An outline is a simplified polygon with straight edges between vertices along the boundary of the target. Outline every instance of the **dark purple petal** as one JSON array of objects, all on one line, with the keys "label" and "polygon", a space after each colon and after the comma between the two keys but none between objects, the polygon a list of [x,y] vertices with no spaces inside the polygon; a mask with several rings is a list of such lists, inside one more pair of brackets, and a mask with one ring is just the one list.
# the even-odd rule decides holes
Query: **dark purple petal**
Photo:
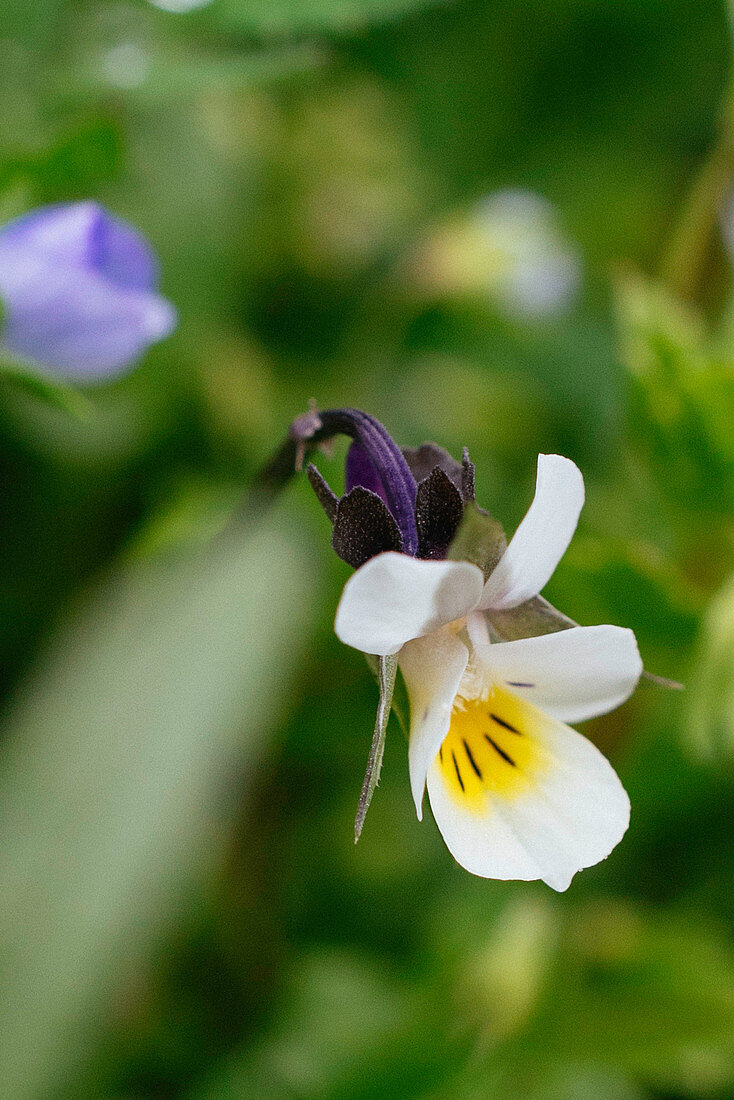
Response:
[{"label": "dark purple petal", "polygon": [[362,487],[379,496],[387,503],[386,491],[367,452],[356,440],[351,444],[347,453],[345,475],[345,491],[349,492],[352,488]]},{"label": "dark purple petal", "polygon": [[358,443],[367,455],[384,490],[383,498],[396,522],[402,538],[404,553],[415,556],[418,549],[418,541],[415,518],[416,482],[400,449],[381,423],[362,411],[350,408],[310,412],[292,422],[290,437],[300,445],[311,445],[340,434],[346,435]]}]

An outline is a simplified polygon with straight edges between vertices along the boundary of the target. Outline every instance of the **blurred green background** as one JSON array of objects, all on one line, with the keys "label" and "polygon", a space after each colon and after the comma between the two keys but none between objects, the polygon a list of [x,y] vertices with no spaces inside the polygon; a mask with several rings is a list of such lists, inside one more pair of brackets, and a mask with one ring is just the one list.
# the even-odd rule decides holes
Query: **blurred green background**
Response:
[{"label": "blurred green background", "polygon": [[[180,330],[126,378],[56,400],[0,377],[0,677],[3,694],[0,757],[0,1095],[9,1099],[364,1100],[668,1100],[734,1097],[734,282],[726,241],[733,239],[734,119],[728,10],[711,0],[251,0],[0,0],[0,221],[43,203],[93,197],[143,229],[161,255],[164,291],[180,309]],[[644,685],[625,707],[585,728],[616,765],[632,799],[632,826],[618,850],[558,896],[541,884],[482,882],[455,866],[431,820],[414,820],[403,735],[391,721],[382,780],[357,849],[351,831],[377,700],[366,662],[332,636],[333,611],[349,569],[330,553],[328,522],[300,479],[266,518],[202,553],[307,400],[367,408],[406,446],[432,439],[477,462],[479,499],[512,530],[530,501],[538,451],[570,455],[586,474],[587,502],[576,538],[546,595],[576,621],[633,626],[649,670],[686,681],[683,695]],[[338,488],[344,448],[319,466]]]}]

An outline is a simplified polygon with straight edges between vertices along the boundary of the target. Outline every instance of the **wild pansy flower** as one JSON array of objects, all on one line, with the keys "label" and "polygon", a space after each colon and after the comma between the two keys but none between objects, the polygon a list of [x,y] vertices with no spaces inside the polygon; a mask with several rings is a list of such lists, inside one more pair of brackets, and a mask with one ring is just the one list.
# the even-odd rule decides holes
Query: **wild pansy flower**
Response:
[{"label": "wild pansy flower", "polygon": [[92,202],[56,204],[39,208],[0,229],[0,298],[3,312],[0,345],[14,355],[67,378],[96,380],[114,375],[133,365],[150,345],[169,335],[176,325],[176,313],[171,304],[157,293],[158,265],[150,246],[136,230]]},{"label": "wild pansy flower", "polygon": [[[312,483],[334,526],[333,547],[357,570],[344,587],[334,626],[341,641],[379,659],[382,716],[377,723],[384,735],[395,663],[401,668],[410,701],[409,768],[412,793],[420,820],[425,787],[440,831],[455,860],[476,875],[500,879],[543,880],[556,890],[566,890],[575,872],[603,860],[623,837],[629,822],[629,800],[613,768],[593,744],[567,725],[613,710],[631,695],[643,670],[633,631],[611,625],[578,627],[538,596],[571,541],[584,499],[583,476],[572,461],[557,455],[539,455],[534,500],[508,546],[499,525],[474,504],[474,469],[465,451],[462,465],[433,443],[402,453],[381,425],[357,410],[336,410],[295,421],[295,435],[312,441],[343,430],[354,438],[347,460],[347,492],[338,500],[313,466],[308,468]],[[382,746],[376,733],[373,749],[378,773]],[[362,797],[368,802],[376,777]]]}]

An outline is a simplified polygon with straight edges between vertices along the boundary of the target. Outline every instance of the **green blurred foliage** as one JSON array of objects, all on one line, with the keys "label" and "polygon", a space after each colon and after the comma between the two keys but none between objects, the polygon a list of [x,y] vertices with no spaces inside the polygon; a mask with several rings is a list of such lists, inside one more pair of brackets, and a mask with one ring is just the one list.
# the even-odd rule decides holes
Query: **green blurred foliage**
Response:
[{"label": "green blurred foliage", "polygon": [[358,32],[380,23],[397,20],[412,9],[428,5],[432,0],[244,0],[223,0],[216,13],[226,25],[260,35],[286,36],[305,32],[327,33],[335,31],[346,32]]},{"label": "green blurred foliage", "polygon": [[734,677],[732,663],[732,648],[734,644],[734,586],[730,579],[722,588],[706,611],[702,626],[697,661],[700,672],[693,687],[690,710],[691,732],[694,743],[701,752],[724,766],[734,752]]},{"label": "green blurred foliage", "polygon": [[[180,309],[180,330],[126,378],[80,392],[4,365],[0,380],[0,684],[5,698],[0,761],[0,1063],[9,1100],[143,1098],[659,1100],[734,1096],[732,596],[734,464],[734,358],[731,266],[717,234],[722,184],[734,184],[723,128],[730,85],[730,32],[723,4],[704,0],[216,0],[180,14],[144,0],[0,0],[0,218],[4,221],[39,203],[93,197],[142,228],[161,255],[164,291]],[[687,682],[684,696],[644,684],[629,705],[586,728],[617,766],[634,804],[630,833],[605,864],[582,873],[563,897],[537,885],[477,881],[453,864],[430,820],[414,820],[401,727],[390,720],[381,783],[356,850],[351,831],[378,695],[364,660],[332,637],[333,610],[349,570],[329,554],[327,522],[301,481],[278,504],[281,526],[237,534],[226,550],[211,551],[255,471],[310,399],[368,408],[407,446],[431,439],[476,461],[479,499],[511,533],[529,503],[538,451],[567,453],[584,468],[588,499],[576,539],[545,595],[574,620],[633,626],[649,670]],[[481,201],[495,191],[522,188],[548,199],[580,285],[552,310],[528,310],[511,242],[491,240]],[[705,270],[669,286],[664,263],[681,224],[701,226]],[[344,451],[318,462],[337,488]],[[697,291],[683,303],[675,290],[688,281]]]}]

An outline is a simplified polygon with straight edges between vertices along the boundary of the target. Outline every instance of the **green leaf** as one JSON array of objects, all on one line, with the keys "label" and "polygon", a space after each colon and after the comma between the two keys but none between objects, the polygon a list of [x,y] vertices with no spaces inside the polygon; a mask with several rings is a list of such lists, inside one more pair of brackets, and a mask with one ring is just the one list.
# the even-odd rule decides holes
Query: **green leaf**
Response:
[{"label": "green leaf", "polygon": [[359,799],[358,809],[355,821],[355,843],[359,840],[366,815],[375,789],[379,781],[382,763],[387,726],[391,709],[398,662],[397,654],[377,658],[378,679],[380,694],[374,732],[369,755],[367,767]]},{"label": "green leaf", "polygon": [[4,0],[0,10],[0,38],[17,38],[37,48],[42,45],[53,32],[57,16],[63,4],[63,0],[37,0],[29,5],[23,0]]},{"label": "green leaf", "polygon": [[703,620],[695,658],[694,672],[691,678],[688,730],[695,748],[704,756],[711,758],[734,757],[734,666],[732,662],[734,651],[734,576],[727,582],[713,601]]},{"label": "green leaf", "polygon": [[[119,124],[102,117],[85,121],[71,130],[66,129],[53,144],[39,152],[35,148],[31,151],[3,158],[0,168],[0,190],[4,193],[14,187],[25,186],[28,192],[21,195],[18,210],[11,210],[10,217],[20,213],[35,202],[54,202],[66,198],[75,199],[81,194],[94,191],[100,184],[116,177],[123,165],[124,139]],[[63,93],[68,94],[68,79],[64,82]]]},{"label": "green leaf", "polygon": [[623,355],[629,374],[631,423],[638,447],[646,457],[662,492],[676,509],[699,510],[702,506],[716,513],[729,514],[734,503],[734,391],[734,360],[729,347],[709,335],[701,319],[657,286],[639,277],[629,276],[617,284],[617,300]]},{"label": "green leaf", "polygon": [[282,36],[308,32],[338,32],[350,34],[364,30],[373,25],[397,20],[412,11],[432,4],[437,0],[220,0],[217,11],[220,19],[227,24],[259,35]]},{"label": "green leaf", "polygon": [[117,177],[123,167],[125,140],[120,124],[105,118],[96,118],[86,122],[71,132],[64,135],[34,167],[40,201],[56,201],[67,195],[74,198],[81,192],[94,190],[102,183]]},{"label": "green leaf", "polygon": [[170,924],[201,890],[240,815],[239,800],[250,785],[267,750],[267,735],[292,701],[290,683],[315,598],[315,582],[302,541],[271,524],[246,537],[233,538],[202,559],[117,570],[64,624],[6,719],[0,768],[0,932],[3,995],[0,1001],[0,1076],[5,1094],[21,1100],[39,1096],[70,1095],[69,1076],[91,1052],[113,1004],[132,981],[139,981]]},{"label": "green leaf", "polygon": [[[585,1058],[629,1071],[662,1092],[698,1096],[718,1095],[734,1078],[734,1050],[730,1041],[734,1020],[734,960],[728,938],[700,912],[692,916],[659,909],[649,911],[603,897],[577,909],[568,924],[565,960],[545,1003],[543,1015],[529,1038],[548,1057],[556,1053],[558,1060],[577,1061]],[[695,1076],[690,1074],[690,1052],[695,1051]],[[565,1019],[564,1028],[558,1029],[558,1018]]]},{"label": "green leaf", "polygon": [[452,560],[466,561],[476,565],[481,569],[486,579],[496,566],[507,545],[505,534],[501,524],[485,511],[472,502],[465,507],[462,521],[448,551],[448,558]]},{"label": "green leaf", "polygon": [[[164,104],[179,104],[202,96],[213,87],[233,92],[308,73],[323,66],[327,55],[311,43],[285,43],[247,53],[216,54],[193,51],[182,67],[180,51],[163,46],[151,59],[150,64],[133,87],[126,89],[126,97],[132,102],[158,107]],[[108,88],[108,81],[103,70],[96,65],[78,73],[64,74],[59,89],[59,96],[93,96]],[[100,160],[103,150],[92,147],[89,168],[90,172],[95,167],[94,156],[96,151]],[[72,146],[66,153],[67,159],[77,150]]]},{"label": "green leaf", "polygon": [[6,360],[0,360],[0,386],[4,385],[13,388],[23,394],[61,410],[79,420],[88,421],[94,416],[95,411],[93,402],[83,393],[62,381],[53,379],[22,363],[16,363]]},{"label": "green leaf", "polygon": [[[206,1078],[185,1091],[189,1100],[293,1100],[297,1097],[344,1098],[366,1097],[365,1080],[369,1080],[375,1068],[398,1047],[406,1031],[413,1026],[417,1011],[411,988],[397,976],[386,960],[338,947],[322,946],[299,953],[279,990],[278,1011],[272,1015],[264,1035],[255,1041],[246,1042],[215,1065]],[[378,1091],[368,1095],[396,1095],[378,1087]]]},{"label": "green leaf", "polygon": [[155,558],[164,554],[190,552],[196,547],[202,547],[229,528],[242,496],[241,487],[208,481],[202,478],[190,478],[178,485],[174,491],[150,517],[128,545],[127,556],[131,559]]},{"label": "green leaf", "polygon": [[[442,960],[461,945],[451,1006],[464,1006],[464,1019],[474,1019],[479,1065],[471,1064],[440,1093],[465,1100],[480,1095],[499,1100],[516,1100],[518,1096],[547,1100],[626,1096],[627,1092],[598,1092],[592,1085],[596,1067],[611,1067],[659,1094],[692,1097],[722,1096],[734,1078],[734,1052],[730,1040],[734,1019],[734,958],[724,930],[689,903],[679,913],[669,908],[638,905],[605,893],[576,901],[529,893],[526,888],[509,901],[489,931],[480,923],[483,910],[470,909],[465,897],[454,921],[443,919],[444,936],[437,939]],[[550,1083],[567,1078],[570,1087],[557,1092]]]}]

